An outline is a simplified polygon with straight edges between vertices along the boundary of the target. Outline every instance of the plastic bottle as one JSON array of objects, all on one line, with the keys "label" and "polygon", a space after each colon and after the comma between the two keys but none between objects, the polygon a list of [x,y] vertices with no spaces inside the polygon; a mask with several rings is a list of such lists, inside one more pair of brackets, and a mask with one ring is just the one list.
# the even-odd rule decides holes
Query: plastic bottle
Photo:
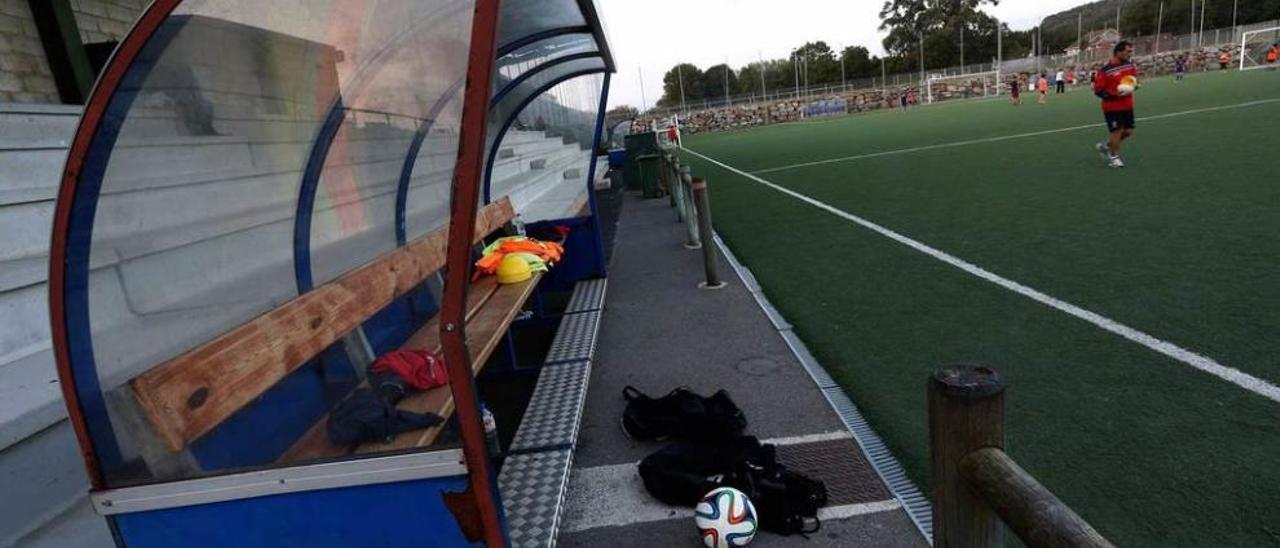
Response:
[{"label": "plastic bottle", "polygon": [[526,230],[525,223],[519,214],[517,214],[512,222],[516,231],[517,235],[522,236],[526,236]]},{"label": "plastic bottle", "polygon": [[490,456],[495,457],[499,456],[502,451],[497,429],[496,420],[494,416],[484,403],[481,403],[481,407],[482,419],[484,427],[486,442]]}]

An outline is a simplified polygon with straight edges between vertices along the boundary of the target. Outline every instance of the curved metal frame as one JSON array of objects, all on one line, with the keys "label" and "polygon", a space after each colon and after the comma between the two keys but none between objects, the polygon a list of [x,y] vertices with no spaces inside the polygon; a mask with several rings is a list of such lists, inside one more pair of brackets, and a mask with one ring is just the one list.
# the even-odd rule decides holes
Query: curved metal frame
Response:
[{"label": "curved metal frame", "polygon": [[565,27],[551,29],[533,34],[513,41],[500,47],[497,53],[497,59],[505,56],[523,47],[545,39],[568,34],[580,33],[587,34],[595,34],[590,26],[586,25]]},{"label": "curved metal frame", "polygon": [[595,74],[608,74],[609,70],[605,68],[594,68],[571,72],[551,80],[547,83],[537,88],[520,102],[513,111],[512,115],[505,120],[496,135],[487,157],[483,174],[484,205],[491,203],[491,183],[492,176],[491,171],[496,160],[497,153],[505,135],[518,116],[531,102],[544,93],[559,84],[577,77]]},{"label": "curved metal frame", "polygon": [[[51,239],[49,285],[52,346],[70,422],[75,433],[92,487],[99,490],[105,487],[105,478],[99,460],[102,453],[114,459],[119,459],[119,449],[114,436],[100,436],[110,430],[109,422],[90,430],[85,416],[94,417],[94,421],[108,421],[94,358],[88,308],[89,255],[98,194],[105,171],[105,158],[90,158],[90,153],[101,149],[91,146],[99,139],[112,143],[118,136],[124,117],[107,115],[131,66],[181,0],[156,0],[145,11],[109,60],[90,95],[70,147],[55,207]],[[166,40],[173,37],[161,35],[156,38]],[[86,200],[80,201],[82,192],[88,195]],[[79,398],[83,390],[87,399]],[[132,102],[132,94],[124,100]]]},{"label": "curved metal frame", "polygon": [[311,231],[315,200],[322,172],[334,140],[346,117],[346,109],[340,94],[334,101],[312,144],[299,186],[294,222],[293,251],[294,267],[298,295],[314,289],[313,270],[310,251]]},{"label": "curved metal frame", "polygon": [[548,69],[555,66],[577,60],[597,58],[601,57],[599,51],[593,52],[584,52],[558,57],[541,64],[534,68],[526,71],[510,81],[493,96],[489,105],[490,109],[496,108],[497,104],[522,83]]},{"label": "curved metal frame", "polygon": [[407,242],[407,198],[409,185],[416,162],[417,156],[426,136],[434,125],[436,120],[440,113],[456,95],[461,89],[466,80],[460,79],[451,86],[431,108],[415,133],[410,143],[401,171],[397,186],[395,208],[395,233],[397,246],[404,246]]}]

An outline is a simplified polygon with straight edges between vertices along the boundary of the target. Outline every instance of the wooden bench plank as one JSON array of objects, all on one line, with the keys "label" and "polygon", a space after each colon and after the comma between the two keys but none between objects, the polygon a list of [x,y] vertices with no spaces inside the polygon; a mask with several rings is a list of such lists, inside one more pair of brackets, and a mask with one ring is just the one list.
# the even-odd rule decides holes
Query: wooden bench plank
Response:
[{"label": "wooden bench plank", "polygon": [[[531,280],[521,283],[501,286],[475,316],[468,320],[466,327],[466,341],[474,374],[482,368],[539,282],[541,275],[535,275]],[[442,417],[449,417],[454,411],[452,393],[447,385],[427,391],[407,395],[398,405],[399,409],[419,413],[434,413]],[[364,453],[408,449],[432,445],[446,424],[441,425],[400,435],[390,443],[367,443],[360,446],[355,452]]]},{"label": "wooden bench plank", "polygon": [[[155,367],[130,382],[146,416],[170,450],[177,451],[208,432],[380,310],[421,283],[427,277],[444,266],[447,243],[447,232],[441,228],[385,255],[185,353]],[[515,217],[509,201],[505,199],[482,209],[477,218],[475,243]]]},{"label": "wooden bench plank", "polygon": [[[334,445],[328,438],[327,429],[328,416],[326,412],[275,462],[283,464],[341,456],[351,453],[355,446]],[[428,322],[408,338],[400,348],[405,349],[426,350],[439,353],[440,347],[438,316]],[[472,318],[493,295],[499,287],[494,277],[486,277],[474,283],[468,288],[467,319]],[[367,382],[362,382],[358,388],[367,388]]]}]

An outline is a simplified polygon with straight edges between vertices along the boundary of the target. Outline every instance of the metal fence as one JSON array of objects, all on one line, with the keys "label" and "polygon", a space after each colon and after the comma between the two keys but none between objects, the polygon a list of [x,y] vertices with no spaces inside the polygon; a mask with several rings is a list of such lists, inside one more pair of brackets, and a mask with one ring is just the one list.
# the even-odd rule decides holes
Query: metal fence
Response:
[{"label": "metal fence", "polygon": [[[838,94],[877,90],[888,90],[896,93],[905,88],[923,89],[920,72],[916,70],[875,77],[850,79],[842,82],[805,86],[787,86],[772,89],[766,88],[751,93],[686,101],[683,106],[657,107],[645,112],[653,117],[740,105],[791,100],[809,101]],[[1154,36],[1127,38],[1136,42],[1138,55],[1150,55],[1167,52],[1233,45],[1239,45],[1244,32],[1280,27],[1280,19],[1229,28],[1210,29],[1184,34],[1165,33],[1158,39]],[[925,71],[926,76],[950,76],[995,71],[1036,73],[1054,71],[1059,68],[1088,65],[1106,60],[1111,55],[1109,51],[1091,55],[1084,53],[1069,56],[1062,53],[1011,59],[963,65]]]}]

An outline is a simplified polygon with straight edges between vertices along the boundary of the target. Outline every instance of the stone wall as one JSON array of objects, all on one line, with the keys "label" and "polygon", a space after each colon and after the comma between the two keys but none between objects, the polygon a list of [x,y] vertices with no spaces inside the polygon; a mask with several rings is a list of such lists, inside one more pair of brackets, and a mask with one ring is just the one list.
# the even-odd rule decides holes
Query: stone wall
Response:
[{"label": "stone wall", "polygon": [[[0,0],[0,102],[54,104],[60,103],[60,98],[27,0]],[[150,0],[70,0],[82,43],[118,41],[124,37]]]},{"label": "stone wall", "polygon": [[90,43],[122,40],[150,0],[70,0],[83,43]]},{"label": "stone wall", "polygon": [[59,103],[59,96],[36,27],[33,21],[27,0],[0,0],[0,102],[39,103]]}]

